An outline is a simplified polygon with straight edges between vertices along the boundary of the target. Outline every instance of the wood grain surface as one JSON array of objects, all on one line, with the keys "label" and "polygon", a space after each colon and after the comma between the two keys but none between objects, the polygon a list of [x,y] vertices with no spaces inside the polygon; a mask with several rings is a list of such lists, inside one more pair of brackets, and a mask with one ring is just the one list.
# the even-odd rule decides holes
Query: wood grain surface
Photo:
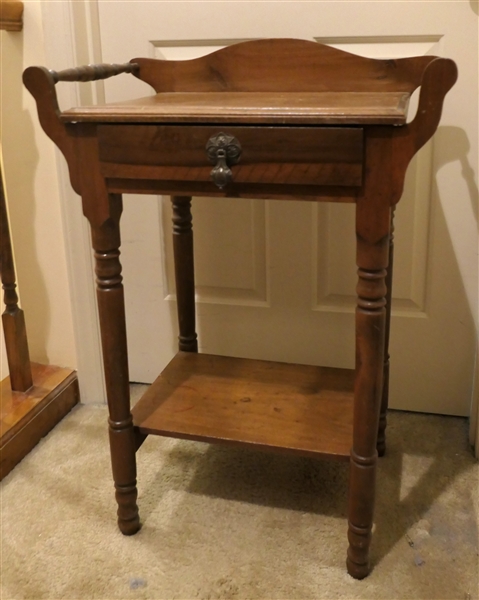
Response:
[{"label": "wood grain surface", "polygon": [[139,432],[206,441],[249,445],[259,448],[275,450],[281,449],[305,455],[321,456],[348,461],[352,438],[352,405],[354,372],[349,370],[300,365],[179,352],[132,410],[134,423]]},{"label": "wood grain surface", "polygon": [[9,473],[34,447],[79,401],[79,393],[78,380],[75,372],[70,369],[36,363],[32,363],[33,385],[26,393],[12,391],[10,382],[8,377],[1,382],[0,399],[0,480]]},{"label": "wood grain surface", "polygon": [[26,393],[13,391],[12,392],[9,377],[5,378],[1,383],[0,422],[0,436],[4,441],[7,434],[20,424],[21,425],[24,418],[29,415],[34,408],[53,390],[72,374],[74,370],[50,365],[45,365],[37,363],[31,363],[33,379],[33,385]]},{"label": "wood grain surface", "polygon": [[362,183],[364,134],[362,127],[289,127],[202,126],[156,125],[102,124],[97,126],[98,143],[101,173],[107,179],[121,179],[190,182],[210,182],[212,166],[205,150],[209,139],[221,132],[233,135],[241,146],[241,155],[238,161],[232,168],[232,182],[228,185],[239,184],[309,185],[358,186]]},{"label": "wood grain surface", "polygon": [[17,32],[23,30],[23,18],[24,6],[23,2],[16,0],[0,0],[0,29],[6,31]]},{"label": "wood grain surface", "polygon": [[367,58],[312,41],[280,38],[272,39],[254,40],[232,45],[196,59],[175,61],[140,58],[130,61],[141,66],[136,76],[149,84],[158,92],[331,92],[411,92],[420,85],[424,69],[436,57],[424,56],[401,59],[375,59]]},{"label": "wood grain surface", "polygon": [[61,120],[66,123],[79,121],[96,122],[166,123],[173,122],[191,123],[204,122],[220,123],[224,122],[266,124],[270,123],[318,125],[325,124],[388,124],[397,125],[404,124],[406,120],[409,94],[402,92],[307,92],[300,93],[290,92],[240,92],[178,93],[163,93],[130,101],[89,107],[76,107],[62,113]]}]

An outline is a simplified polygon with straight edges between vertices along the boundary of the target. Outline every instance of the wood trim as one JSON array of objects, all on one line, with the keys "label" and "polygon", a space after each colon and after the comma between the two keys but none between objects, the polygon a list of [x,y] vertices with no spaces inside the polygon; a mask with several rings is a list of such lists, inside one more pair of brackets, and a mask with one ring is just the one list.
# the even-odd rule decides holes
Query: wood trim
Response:
[{"label": "wood trim", "polygon": [[65,415],[79,402],[80,396],[76,372],[69,369],[32,363],[33,381],[34,385],[25,393],[11,391],[9,376],[0,383],[0,480],[8,474]]},{"label": "wood trim", "polygon": [[23,2],[16,0],[9,1],[7,0],[0,0],[0,29],[7,31],[22,31],[23,27],[23,17],[24,7]]}]

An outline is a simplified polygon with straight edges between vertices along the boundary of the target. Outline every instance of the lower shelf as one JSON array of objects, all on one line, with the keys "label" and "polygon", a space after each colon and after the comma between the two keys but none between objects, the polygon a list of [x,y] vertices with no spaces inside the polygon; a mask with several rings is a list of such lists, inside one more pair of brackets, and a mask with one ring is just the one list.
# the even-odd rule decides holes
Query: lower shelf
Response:
[{"label": "lower shelf", "polygon": [[348,460],[352,439],[354,370],[307,366],[184,352],[179,352],[150,387],[132,410],[135,429],[140,436],[150,434],[209,442],[220,442],[273,450],[281,450],[301,454]]},{"label": "lower shelf", "polygon": [[173,359],[132,410],[135,429],[139,435],[153,434],[184,439],[252,446],[257,448],[286,451],[304,455],[348,460],[352,441],[352,423],[354,370],[288,364],[183,352],[179,352]]}]

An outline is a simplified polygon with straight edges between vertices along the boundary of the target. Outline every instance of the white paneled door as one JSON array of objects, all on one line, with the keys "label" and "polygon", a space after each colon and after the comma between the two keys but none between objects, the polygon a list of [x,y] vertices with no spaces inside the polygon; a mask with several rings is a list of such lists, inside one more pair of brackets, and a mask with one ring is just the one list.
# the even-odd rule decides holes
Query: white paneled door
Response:
[{"label": "white paneled door", "polygon": [[[454,58],[459,66],[459,81],[446,99],[442,121],[434,140],[421,151],[408,170],[404,196],[396,210],[396,256],[391,343],[391,407],[402,409],[462,415],[469,412],[474,365],[477,258],[477,16],[474,2],[206,2],[119,2],[112,0],[89,4],[89,15],[99,19],[91,30],[98,35],[96,60],[120,63],[139,56],[172,59],[189,59],[241,40],[269,37],[292,37],[319,41],[355,53],[377,58],[433,54]],[[197,281],[197,309],[200,352],[340,367],[354,366],[355,247],[353,205],[314,204],[310,202],[196,198],[192,201]],[[176,351],[176,311],[173,273],[169,198],[125,195],[122,255],[125,276],[131,380],[151,383]],[[125,75],[104,82],[105,101],[115,101],[149,93],[147,85]]]}]

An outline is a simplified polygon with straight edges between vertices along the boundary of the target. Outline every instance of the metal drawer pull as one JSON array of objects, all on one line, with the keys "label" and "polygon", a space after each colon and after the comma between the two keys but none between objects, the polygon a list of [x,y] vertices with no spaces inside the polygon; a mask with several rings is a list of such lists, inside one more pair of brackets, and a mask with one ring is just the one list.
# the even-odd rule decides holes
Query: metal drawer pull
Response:
[{"label": "metal drawer pull", "polygon": [[230,166],[238,163],[242,151],[240,143],[234,136],[221,132],[209,138],[206,146],[206,150],[209,161],[216,166],[211,171],[212,179],[219,189],[223,189],[226,185],[232,181],[233,175]]}]

